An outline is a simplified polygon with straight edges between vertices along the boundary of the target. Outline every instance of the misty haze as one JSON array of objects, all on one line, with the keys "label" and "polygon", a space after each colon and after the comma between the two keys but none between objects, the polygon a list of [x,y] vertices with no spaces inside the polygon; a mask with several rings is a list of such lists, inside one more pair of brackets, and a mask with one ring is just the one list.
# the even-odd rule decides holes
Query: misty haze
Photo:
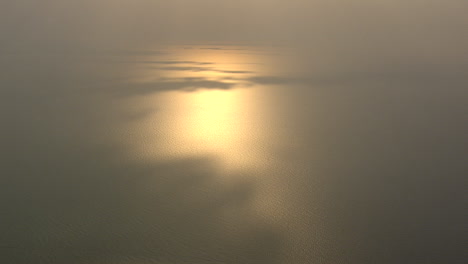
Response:
[{"label": "misty haze", "polygon": [[0,3],[0,263],[9,264],[354,264],[459,264],[467,262],[467,207],[468,143],[468,1],[462,0],[114,0],[8,0]]}]

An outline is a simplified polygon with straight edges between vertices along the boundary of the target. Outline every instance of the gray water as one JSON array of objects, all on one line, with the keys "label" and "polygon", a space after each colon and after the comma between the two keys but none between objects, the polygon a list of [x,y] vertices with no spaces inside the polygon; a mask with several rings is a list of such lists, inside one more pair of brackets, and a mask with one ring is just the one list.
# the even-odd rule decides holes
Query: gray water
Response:
[{"label": "gray water", "polygon": [[308,263],[462,263],[465,238],[461,233],[466,219],[463,212],[466,169],[466,79],[461,70],[445,71],[435,68],[423,73],[416,70],[392,71],[379,69],[318,75],[304,67],[292,49],[273,47],[221,45],[159,46],[152,50],[109,53],[55,54],[8,54],[2,74],[2,114],[0,263],[27,263]]}]

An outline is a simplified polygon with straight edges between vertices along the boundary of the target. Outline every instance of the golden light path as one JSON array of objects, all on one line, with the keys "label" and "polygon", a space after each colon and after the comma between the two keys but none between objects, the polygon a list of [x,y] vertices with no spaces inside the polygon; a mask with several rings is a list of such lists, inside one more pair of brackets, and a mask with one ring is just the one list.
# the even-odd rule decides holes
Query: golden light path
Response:
[{"label": "golden light path", "polygon": [[141,58],[146,64],[135,70],[136,83],[150,86],[155,82],[160,90],[135,100],[135,105],[140,108],[151,109],[155,111],[139,123],[135,129],[142,132],[136,152],[132,155],[144,160],[159,160],[199,156],[218,159],[225,168],[238,169],[262,165],[264,143],[269,140],[268,125],[265,121],[265,112],[261,106],[266,96],[247,81],[250,77],[268,73],[272,64],[271,50],[227,46],[205,47],[171,47],[163,50],[163,55]]},{"label": "golden light path", "polygon": [[[240,183],[252,183],[255,188],[254,197],[249,198],[249,203],[231,210],[229,206],[221,208],[223,212],[220,216],[220,227],[226,237],[234,238],[241,235],[231,227],[243,222],[253,221],[258,226],[270,226],[279,231],[287,230],[283,246],[294,253],[298,241],[309,244],[307,232],[315,220],[302,221],[298,218],[291,219],[290,215],[304,215],[300,208],[292,205],[300,204],[301,198],[295,188],[291,187],[291,176],[304,174],[306,170],[277,155],[283,147],[291,147],[291,144],[301,144],[288,135],[288,128],[281,125],[283,115],[277,109],[282,100],[281,87],[267,86],[256,83],[248,79],[257,76],[278,76],[285,71],[278,68],[278,62],[287,62],[284,57],[279,58],[270,51],[263,49],[236,47],[173,47],[163,50],[165,54],[139,58],[143,63],[132,65],[131,77],[136,87],[155,87],[154,91],[132,98],[127,109],[147,109],[149,114],[130,122],[124,135],[119,135],[118,139],[129,138],[129,157],[132,161],[146,163],[187,160],[209,159],[210,171],[206,173],[223,186],[231,186]],[[201,162],[201,167],[208,163]]]}]

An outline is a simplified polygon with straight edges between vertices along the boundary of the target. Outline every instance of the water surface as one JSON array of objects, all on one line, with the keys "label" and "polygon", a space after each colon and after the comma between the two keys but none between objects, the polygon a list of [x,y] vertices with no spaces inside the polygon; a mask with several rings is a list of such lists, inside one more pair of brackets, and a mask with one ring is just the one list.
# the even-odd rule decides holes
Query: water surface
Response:
[{"label": "water surface", "polygon": [[463,238],[459,233],[466,219],[463,215],[466,163],[466,81],[462,67],[416,67],[404,69],[390,67],[331,70],[296,50],[283,47],[232,45],[166,45],[147,49],[97,53],[83,52],[70,53],[50,52],[5,55],[1,66],[2,152],[1,184],[0,263],[16,263],[137,264],[222,263],[463,263]]}]

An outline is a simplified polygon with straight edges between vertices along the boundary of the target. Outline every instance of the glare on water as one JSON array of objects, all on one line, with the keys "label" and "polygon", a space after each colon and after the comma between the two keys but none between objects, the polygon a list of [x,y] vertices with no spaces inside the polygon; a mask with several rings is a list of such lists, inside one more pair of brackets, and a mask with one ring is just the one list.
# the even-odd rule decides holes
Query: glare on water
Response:
[{"label": "glare on water", "polygon": [[[134,104],[154,111],[137,125],[141,134],[141,139],[136,148],[137,154],[131,154],[141,159],[167,159],[198,155],[210,156],[220,160],[221,164],[230,168],[242,168],[261,165],[264,146],[262,145],[268,138],[268,126],[261,106],[266,96],[257,89],[251,89],[256,85],[249,81],[252,76],[267,73],[272,70],[272,58],[268,50],[247,49],[242,47],[201,47],[195,48],[171,47],[166,50],[167,54],[140,59],[145,63],[142,68],[134,69],[136,83],[150,84],[155,83],[162,86],[162,91],[137,98]],[[183,89],[165,89],[165,85],[183,87]]]}]

